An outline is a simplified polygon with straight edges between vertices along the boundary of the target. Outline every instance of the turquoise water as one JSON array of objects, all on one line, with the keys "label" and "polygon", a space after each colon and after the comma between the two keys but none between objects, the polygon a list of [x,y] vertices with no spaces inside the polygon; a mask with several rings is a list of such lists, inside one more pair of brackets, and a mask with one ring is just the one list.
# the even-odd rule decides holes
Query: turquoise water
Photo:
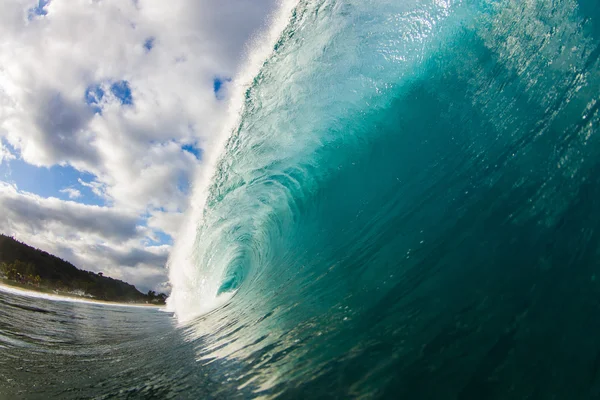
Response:
[{"label": "turquoise water", "polygon": [[[155,314],[139,323],[152,339],[152,350],[137,351],[141,339],[126,332],[113,340],[128,362],[105,381],[112,388],[128,388],[129,378],[139,386],[131,397],[143,398],[159,378],[157,397],[189,398],[220,397],[468,399],[600,399],[600,210],[599,98],[600,9],[597,1],[550,0],[442,1],[299,1],[270,55],[243,92],[244,102],[234,129],[228,133],[208,186],[195,195],[201,214],[182,262],[170,262],[173,292],[168,305],[175,314]],[[139,372],[130,365],[146,362],[160,377]],[[78,354],[62,363],[78,365],[85,357]],[[86,324],[96,324],[89,314],[75,312]],[[133,311],[132,322],[151,311]],[[165,334],[151,336],[154,328]]]}]

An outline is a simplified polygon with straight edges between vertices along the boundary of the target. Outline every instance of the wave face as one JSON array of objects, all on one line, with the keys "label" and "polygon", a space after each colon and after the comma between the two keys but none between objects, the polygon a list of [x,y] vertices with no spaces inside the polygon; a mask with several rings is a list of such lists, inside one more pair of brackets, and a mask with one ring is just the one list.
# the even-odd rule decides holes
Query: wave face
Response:
[{"label": "wave face", "polygon": [[[171,264],[173,291],[169,303],[184,324],[189,340],[196,340],[199,361],[224,363],[226,380],[262,395],[427,398],[585,398],[597,378],[599,348],[594,333],[600,327],[598,282],[600,199],[599,93],[600,17],[596,1],[552,0],[496,0],[480,1],[436,0],[303,0],[298,3],[267,59],[245,91],[238,124],[230,133],[207,189],[194,199],[203,205],[187,265]],[[212,313],[197,315],[219,305]]]}]

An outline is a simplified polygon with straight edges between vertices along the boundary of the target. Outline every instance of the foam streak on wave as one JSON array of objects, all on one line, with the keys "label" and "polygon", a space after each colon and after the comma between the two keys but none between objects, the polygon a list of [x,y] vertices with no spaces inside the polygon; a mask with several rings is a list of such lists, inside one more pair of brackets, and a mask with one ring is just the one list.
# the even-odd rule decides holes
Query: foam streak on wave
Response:
[{"label": "foam streak on wave", "polygon": [[170,281],[174,290],[167,303],[168,310],[175,311],[182,321],[210,311],[223,304],[231,296],[223,296],[217,300],[217,290],[222,277],[216,273],[204,273],[199,270],[194,258],[196,250],[198,227],[202,221],[205,203],[209,194],[209,187],[216,172],[217,161],[222,154],[226,143],[231,133],[239,123],[244,102],[244,93],[250,85],[265,61],[272,54],[274,45],[288,22],[292,10],[298,0],[280,0],[279,6],[270,18],[269,30],[256,36],[247,47],[247,61],[233,81],[229,106],[228,117],[221,132],[207,146],[205,158],[197,173],[184,225],[178,235],[168,263]]},{"label": "foam streak on wave", "polygon": [[[249,66],[237,80],[228,124],[209,156],[192,199],[191,217],[179,239],[169,263],[173,293],[168,303],[181,319],[206,312],[224,303],[248,276],[257,272],[253,267],[265,263],[274,245],[295,217],[300,199],[310,195],[311,188],[331,173],[329,166],[315,169],[319,149],[341,141],[349,148],[369,139],[358,134],[347,135],[332,126],[331,116],[342,119],[363,111],[364,107],[383,108],[391,100],[392,86],[421,61],[442,21],[449,17],[453,0],[398,5],[393,2],[379,3],[381,15],[370,15],[371,3],[320,1],[302,1],[294,8],[291,2],[283,4],[267,38],[251,54]],[[334,103],[329,95],[319,95],[320,86],[325,83],[331,86],[326,90],[339,96]],[[363,63],[367,58],[377,58],[381,63]],[[301,104],[306,96],[312,96],[311,103]],[[357,31],[356,18],[365,23]],[[286,108],[286,103],[298,105],[297,109]],[[326,165],[336,161],[334,154]],[[360,35],[369,35],[361,43]],[[338,60],[345,61],[330,68]],[[307,121],[301,115],[311,115]]]}]

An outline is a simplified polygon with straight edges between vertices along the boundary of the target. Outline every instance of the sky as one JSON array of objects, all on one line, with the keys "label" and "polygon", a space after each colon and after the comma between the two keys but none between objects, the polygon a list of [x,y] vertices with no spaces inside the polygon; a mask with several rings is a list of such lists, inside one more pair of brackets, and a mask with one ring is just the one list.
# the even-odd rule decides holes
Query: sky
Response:
[{"label": "sky", "polygon": [[274,0],[69,0],[1,0],[0,8],[0,232],[68,260],[78,267],[127,281],[142,290],[168,290],[166,262],[185,215],[195,175],[202,171],[204,151],[221,128],[228,109],[228,88],[245,60],[254,37],[267,28],[268,18],[276,6]]}]

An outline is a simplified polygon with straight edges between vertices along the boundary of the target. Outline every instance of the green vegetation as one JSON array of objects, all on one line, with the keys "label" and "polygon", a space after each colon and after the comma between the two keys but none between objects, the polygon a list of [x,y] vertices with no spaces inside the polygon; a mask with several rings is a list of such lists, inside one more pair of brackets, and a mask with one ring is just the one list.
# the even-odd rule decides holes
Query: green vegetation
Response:
[{"label": "green vegetation", "polygon": [[134,286],[122,281],[91,272],[77,269],[74,265],[55,256],[41,250],[33,248],[10,237],[0,234],[0,281],[44,292],[55,291],[64,294],[83,296],[105,301],[164,304],[167,296],[162,293],[158,294],[151,290],[146,294],[139,292]]}]

